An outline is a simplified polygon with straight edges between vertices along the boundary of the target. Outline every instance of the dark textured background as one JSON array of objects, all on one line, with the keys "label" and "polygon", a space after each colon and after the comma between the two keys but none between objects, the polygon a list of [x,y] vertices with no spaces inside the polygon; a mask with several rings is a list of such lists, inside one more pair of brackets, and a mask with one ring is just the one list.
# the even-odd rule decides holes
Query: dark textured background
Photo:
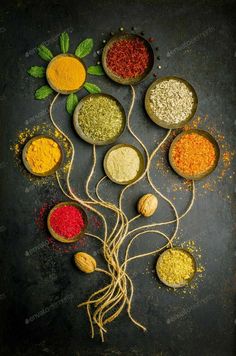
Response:
[{"label": "dark textured background", "polygon": [[[104,277],[98,274],[86,276],[76,271],[71,260],[74,252],[56,252],[45,244],[47,232],[40,231],[35,225],[34,218],[41,206],[48,201],[64,199],[57,186],[52,184],[35,186],[17,167],[8,146],[16,139],[16,131],[50,120],[45,112],[50,100],[40,102],[33,99],[33,92],[43,81],[27,77],[26,70],[33,65],[40,65],[41,61],[36,54],[36,46],[45,40],[54,53],[58,52],[57,38],[59,33],[69,28],[71,33],[71,48],[75,48],[78,42],[87,37],[93,37],[96,49],[101,48],[103,39],[121,26],[128,30],[135,26],[138,32],[144,31],[145,37],[155,37],[154,47],[159,46],[161,70],[155,70],[159,75],[179,75],[190,81],[197,91],[199,98],[198,115],[209,116],[208,121],[222,133],[232,149],[236,144],[235,91],[235,70],[236,54],[235,31],[235,3],[228,1],[92,1],[30,1],[1,1],[0,18],[1,67],[0,93],[1,113],[1,139],[0,160],[1,182],[0,241],[1,256],[0,309],[1,330],[0,355],[60,355],[64,356],[93,355],[226,356],[235,354],[234,331],[236,322],[234,299],[236,287],[235,266],[236,255],[235,240],[235,181],[226,178],[216,188],[214,192],[204,194],[199,182],[196,202],[192,211],[181,224],[180,242],[193,239],[202,251],[202,262],[206,269],[203,279],[198,281],[198,288],[189,293],[174,293],[159,285],[153,269],[157,256],[149,257],[131,264],[128,270],[135,283],[133,311],[135,317],[146,325],[148,332],[144,334],[131,323],[125,313],[110,326],[104,345],[97,338],[91,341],[85,310],[77,310],[76,305],[105,283]],[[56,106],[55,115],[57,122],[69,133],[76,145],[77,155],[73,177],[73,184],[83,196],[84,183],[91,161],[91,147],[79,141],[64,110],[64,99],[60,99]],[[137,100],[131,124],[152,150],[164,135],[166,131],[157,127],[148,119],[143,110],[143,96],[152,78],[137,86]],[[116,85],[104,77],[91,79],[102,87],[103,91],[115,95],[127,110],[130,102],[129,88]],[[168,188],[170,184],[183,182],[173,172],[164,177],[154,166],[153,175],[161,190],[173,198],[173,194]],[[127,214],[133,217],[136,198],[151,189],[143,182],[129,191],[125,198]],[[156,235],[145,237],[136,244],[133,252],[150,251],[164,242]],[[101,264],[96,240],[86,239],[81,249],[95,255]],[[120,188],[106,181],[103,187],[108,199],[114,199]],[[184,211],[190,199],[189,193],[181,192],[176,202],[179,211]],[[159,221],[172,217],[168,207],[160,200]],[[102,176],[102,158],[107,148],[98,148],[98,167],[95,180]],[[134,142],[127,132],[119,142]],[[87,64],[94,64],[97,60],[91,54],[86,60]],[[207,181],[218,175],[218,170]],[[87,93],[80,91],[80,98]]]}]

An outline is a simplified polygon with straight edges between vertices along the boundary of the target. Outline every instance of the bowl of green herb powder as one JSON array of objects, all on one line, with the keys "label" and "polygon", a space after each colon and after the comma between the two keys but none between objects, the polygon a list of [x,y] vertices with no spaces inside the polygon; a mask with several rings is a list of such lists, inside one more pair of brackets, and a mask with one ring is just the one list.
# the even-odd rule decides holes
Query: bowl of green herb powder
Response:
[{"label": "bowl of green herb powder", "polygon": [[90,94],[81,99],[74,112],[73,121],[75,129],[79,136],[85,141],[91,144],[102,145],[113,143],[124,131],[126,124],[126,117],[124,109],[117,99],[110,95],[101,93],[96,94]]}]

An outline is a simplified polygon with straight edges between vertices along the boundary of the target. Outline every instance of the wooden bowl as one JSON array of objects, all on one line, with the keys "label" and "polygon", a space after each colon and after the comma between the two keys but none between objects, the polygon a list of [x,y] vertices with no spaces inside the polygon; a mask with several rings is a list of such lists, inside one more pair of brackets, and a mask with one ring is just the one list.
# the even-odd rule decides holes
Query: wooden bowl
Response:
[{"label": "wooden bowl", "polygon": [[[199,180],[207,176],[212,173],[215,169],[217,167],[220,155],[220,149],[218,144],[216,140],[207,132],[203,130],[195,129],[191,129],[189,130],[183,131],[183,132],[176,136],[171,145],[169,151],[169,161],[171,166],[176,173],[182,177],[191,180]],[[185,135],[191,133],[196,133],[206,138],[213,144],[215,151],[216,158],[215,161],[214,165],[211,167],[206,171],[205,172],[198,175],[188,175],[183,173],[175,164],[172,156],[173,154],[173,149],[176,143]]]},{"label": "wooden bowl", "polygon": [[[196,273],[197,269],[195,258],[193,256],[190,252],[182,248],[176,247],[165,250],[159,257],[158,257],[156,265],[156,272],[158,277],[162,283],[169,287],[174,288],[179,288],[187,286],[192,280],[194,277]],[[177,250],[182,251],[188,255],[192,259],[194,267],[194,272],[190,277],[189,279],[182,283],[178,284],[173,284],[169,283],[162,278],[159,273],[160,264],[161,264],[163,257],[169,250]]]},{"label": "wooden bowl", "polygon": [[[191,84],[186,81],[185,79],[174,76],[166,76],[168,77],[163,77],[154,81],[149,87],[146,93],[145,98],[145,108],[148,115],[153,122],[161,127],[168,129],[170,129],[181,128],[193,118],[197,109],[198,101],[197,95],[194,89]],[[177,80],[183,83],[189,88],[193,95],[194,101],[194,102],[191,113],[187,118],[179,123],[171,124],[167,123],[164,121],[159,119],[154,112],[151,107],[150,98],[152,89],[153,90],[154,89],[156,85],[162,82],[171,79]]]},{"label": "wooden bowl", "polygon": [[[87,77],[87,69],[84,63],[80,58],[73,54],[60,54],[56,56],[49,62],[49,63],[46,70],[46,78],[48,83],[52,89],[61,94],[65,94],[66,95],[77,92],[77,91],[83,87],[86,81]],[[83,83],[77,88],[72,90],[61,90],[54,86],[54,85],[51,80],[50,80],[48,75],[48,71],[52,63],[61,57],[72,57],[79,61],[82,65],[84,67],[85,73],[85,79]]]},{"label": "wooden bowl", "polygon": [[[151,46],[147,40],[140,36],[135,34],[117,34],[112,37],[107,43],[104,48],[102,54],[102,64],[105,72],[108,76],[111,79],[116,82],[123,85],[131,85],[136,84],[140,82],[145,79],[150,73],[153,67],[154,63],[154,55],[153,50]],[[107,63],[107,55],[109,50],[115,42],[120,41],[118,40],[136,39],[134,38],[138,38],[142,40],[146,47],[149,53],[149,58],[150,58],[148,67],[146,69],[142,74],[136,77],[132,78],[124,78],[119,76],[108,68]]]},{"label": "wooden bowl", "polygon": [[[112,147],[112,148],[108,150],[104,158],[104,160],[103,164],[104,170],[108,178],[112,181],[117,184],[123,185],[127,185],[132,183],[136,181],[142,175],[144,171],[144,161],[143,157],[141,153],[136,147],[129,144],[119,144]],[[140,161],[140,168],[136,176],[136,177],[131,180],[124,182],[122,182],[118,181],[111,176],[107,167],[107,161],[110,153],[120,147],[129,147],[135,150],[137,153],[139,157]]]},{"label": "wooden bowl", "polygon": [[[85,96],[85,97],[81,99],[75,109],[73,116],[73,121],[74,127],[77,133],[82,139],[88,143],[93,144],[100,145],[107,145],[113,143],[121,136],[125,129],[126,125],[126,115],[123,107],[119,101],[114,97],[108,94],[102,93],[97,93],[95,94],[89,94]],[[106,141],[99,141],[91,139],[90,137],[85,135],[81,128],[79,124],[78,118],[80,109],[81,109],[84,103],[92,97],[106,97],[111,99],[115,101],[121,110],[122,114],[122,119],[123,121],[120,133],[113,138]]]},{"label": "wooden bowl", "polygon": [[[22,158],[25,168],[32,174],[36,176],[40,176],[43,177],[52,175],[61,167],[63,160],[63,151],[61,145],[58,141],[58,140],[51,136],[47,135],[37,135],[30,139],[25,145],[22,152]],[[27,153],[28,149],[32,143],[40,138],[47,138],[52,140],[58,144],[61,153],[61,157],[58,163],[50,170],[46,172],[42,173],[36,173],[33,171],[28,163],[27,158]]]},{"label": "wooden bowl", "polygon": [[[48,229],[50,233],[52,236],[53,237],[60,242],[67,243],[71,243],[75,242],[79,240],[84,236],[84,231],[85,233],[88,224],[88,220],[86,212],[85,212],[77,202],[69,201],[65,202],[62,202],[58,204],[55,205],[50,211],[48,215],[47,222]],[[50,220],[52,213],[58,208],[63,206],[74,206],[81,212],[84,222],[85,225],[83,229],[81,229],[81,232],[72,239],[67,239],[64,237],[59,235],[55,232],[51,226],[50,221]]]}]

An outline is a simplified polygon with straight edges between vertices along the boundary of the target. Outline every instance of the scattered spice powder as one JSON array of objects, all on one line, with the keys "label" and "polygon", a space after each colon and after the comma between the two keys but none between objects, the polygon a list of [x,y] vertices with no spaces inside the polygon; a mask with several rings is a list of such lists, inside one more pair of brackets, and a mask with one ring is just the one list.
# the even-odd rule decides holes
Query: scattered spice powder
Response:
[{"label": "scattered spice powder", "polygon": [[84,66],[79,59],[80,58],[75,58],[71,56],[65,55],[67,56],[59,56],[52,60],[49,64],[47,70],[47,77],[51,83],[54,88],[62,91],[66,91],[77,90],[82,86],[85,81],[86,76],[86,72]]},{"label": "scattered spice powder", "polygon": [[31,169],[34,173],[41,174],[47,173],[53,169],[57,166],[61,159],[61,151],[59,146],[57,142],[50,138],[43,137],[39,137],[32,141],[29,146],[26,153],[26,159]]},{"label": "scattered spice powder", "polygon": [[83,105],[81,107],[78,115],[78,119],[79,125],[84,134],[89,138],[96,142],[104,142],[115,139],[122,133],[124,126],[124,115],[118,102],[114,99],[110,97],[98,95],[100,96],[95,95],[84,101]]},{"label": "scattered spice powder", "polygon": [[108,51],[106,59],[108,68],[113,72],[120,77],[125,78],[135,78],[142,75],[149,66],[150,58],[149,52],[146,46],[144,41],[140,38],[137,37],[132,39],[124,39],[116,41],[111,47]]},{"label": "scattered spice powder", "polygon": [[50,224],[53,230],[59,235],[63,237],[68,239],[72,239],[79,234],[84,227],[85,225],[82,215],[80,211],[77,207],[70,205],[64,205],[66,206],[61,206],[57,208],[51,213],[50,220]]},{"label": "scattered spice powder", "polygon": [[175,165],[177,169],[186,175],[193,176],[198,176],[208,171],[215,163],[216,157],[216,153],[213,144],[205,137],[197,133],[190,133],[182,136],[174,145],[172,152],[172,158]]}]

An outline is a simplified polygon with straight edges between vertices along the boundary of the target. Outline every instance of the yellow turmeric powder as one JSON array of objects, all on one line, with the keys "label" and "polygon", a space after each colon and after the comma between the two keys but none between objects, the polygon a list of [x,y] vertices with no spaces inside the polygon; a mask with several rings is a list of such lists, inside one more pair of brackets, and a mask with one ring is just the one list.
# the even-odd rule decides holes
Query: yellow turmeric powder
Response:
[{"label": "yellow turmeric powder", "polygon": [[43,174],[49,172],[57,166],[61,160],[61,151],[59,145],[53,139],[41,137],[34,140],[29,146],[26,152],[26,160],[32,172],[38,174]]},{"label": "yellow turmeric powder", "polygon": [[79,59],[71,56],[65,55],[67,56],[59,56],[54,58],[49,64],[47,70],[47,78],[50,84],[55,90],[62,91],[70,91],[77,90],[84,84],[86,77],[86,71],[84,66]]}]

